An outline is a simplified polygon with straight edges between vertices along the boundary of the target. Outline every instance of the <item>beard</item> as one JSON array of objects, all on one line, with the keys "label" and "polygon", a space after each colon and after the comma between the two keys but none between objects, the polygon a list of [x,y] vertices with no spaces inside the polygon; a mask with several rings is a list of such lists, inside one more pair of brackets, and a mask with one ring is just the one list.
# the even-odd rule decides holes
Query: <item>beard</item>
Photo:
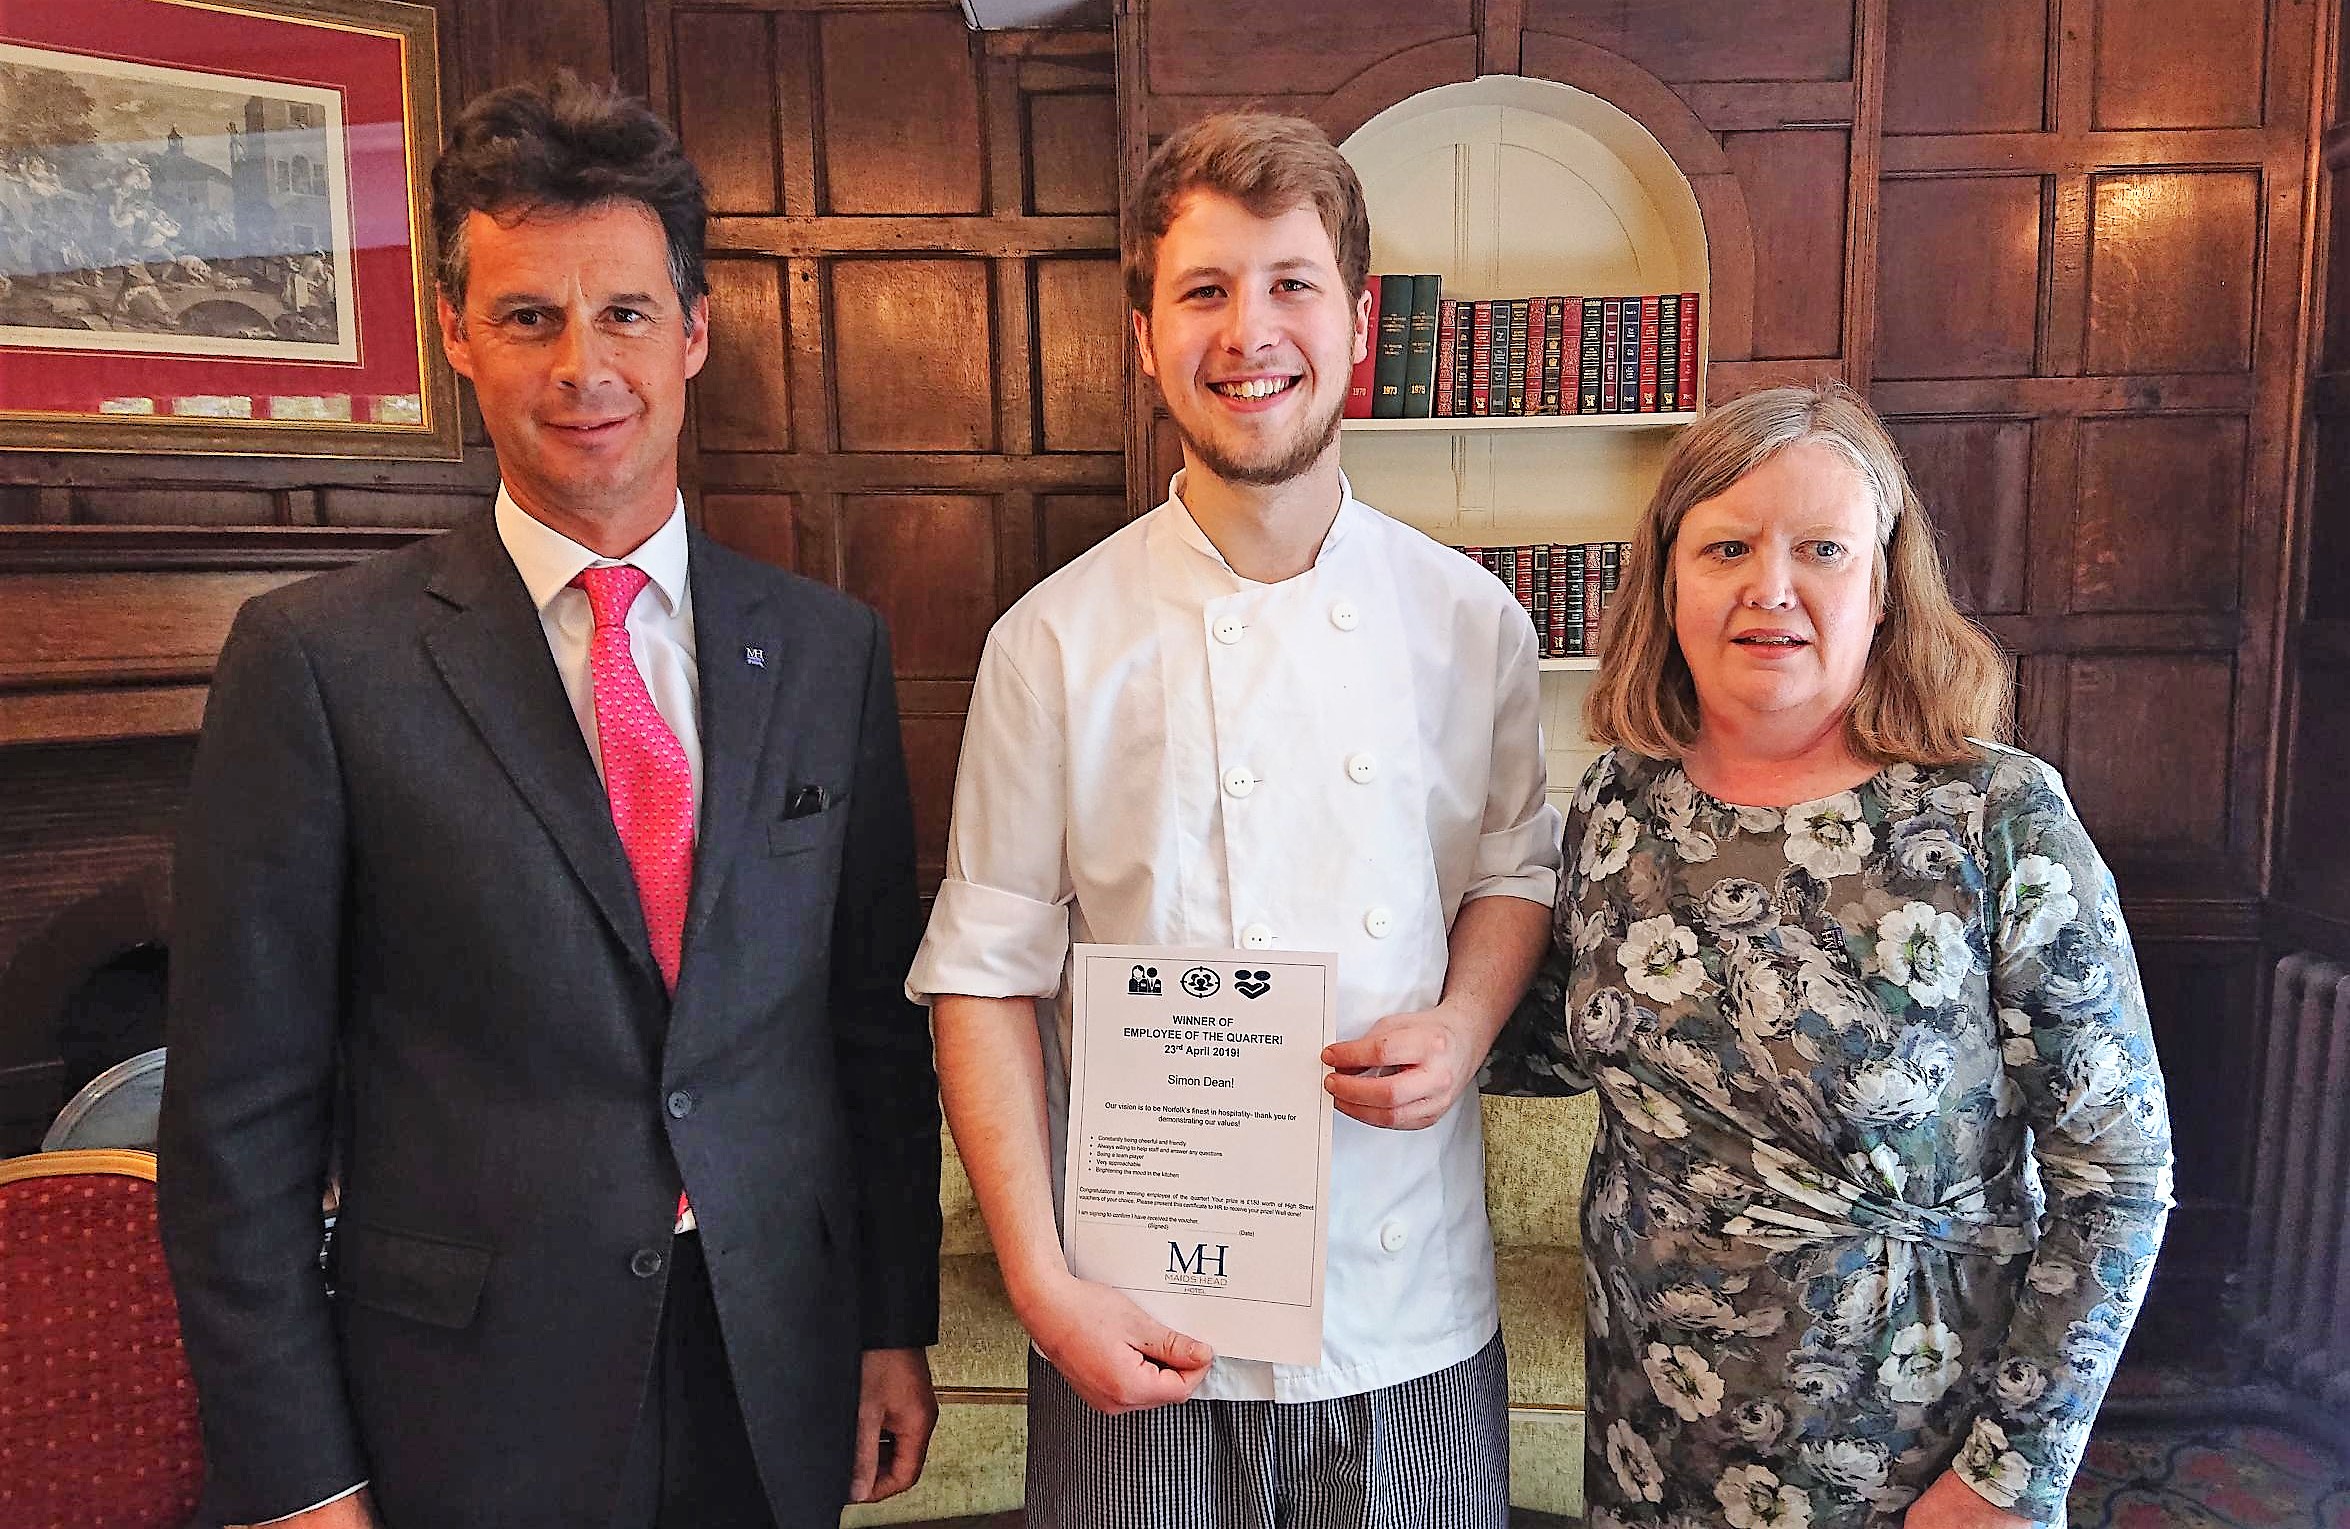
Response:
[{"label": "beard", "polygon": [[1339,437],[1345,402],[1342,394],[1320,419],[1307,418],[1287,441],[1270,443],[1260,455],[1243,459],[1224,450],[1213,441],[1193,432],[1171,408],[1169,414],[1186,448],[1204,469],[1224,482],[1255,487],[1276,487],[1302,476],[1317,463]]}]

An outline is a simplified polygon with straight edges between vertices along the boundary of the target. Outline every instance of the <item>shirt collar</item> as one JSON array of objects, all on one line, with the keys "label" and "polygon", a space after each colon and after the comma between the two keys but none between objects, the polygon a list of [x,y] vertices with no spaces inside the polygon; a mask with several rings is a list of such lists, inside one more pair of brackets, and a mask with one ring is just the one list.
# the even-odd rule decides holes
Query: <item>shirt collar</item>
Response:
[{"label": "shirt collar", "polygon": [[[1231,572],[1229,565],[1212,541],[1198,525],[1182,498],[1182,491],[1188,469],[1179,468],[1170,479],[1166,504],[1177,536],[1197,552]],[[1342,470],[1340,474],[1341,506],[1315,556],[1316,567],[1337,547],[1367,508],[1354,498],[1350,482]]]},{"label": "shirt collar", "polygon": [[680,492],[672,513],[662,526],[623,558],[607,558],[579,544],[530,515],[515,503],[501,482],[494,510],[498,534],[527,588],[535,608],[543,612],[585,567],[626,563],[644,571],[674,617],[686,598],[689,561],[689,547]]}]

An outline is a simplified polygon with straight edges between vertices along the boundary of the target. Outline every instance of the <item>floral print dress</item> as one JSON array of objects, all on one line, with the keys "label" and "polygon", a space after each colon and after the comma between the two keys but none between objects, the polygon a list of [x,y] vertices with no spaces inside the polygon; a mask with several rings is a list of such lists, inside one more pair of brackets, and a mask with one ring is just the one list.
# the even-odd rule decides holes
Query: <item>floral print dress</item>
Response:
[{"label": "floral print dress", "polygon": [[2142,1297],[2171,1200],[2168,1117],[2137,971],[2112,882],[2051,769],[2026,753],[1989,746],[1978,763],[1937,769],[1894,765],[1853,790],[1783,810],[1730,806],[1696,789],[1679,765],[1615,750],[1592,766],[1573,805],[1552,956],[1495,1048],[1485,1087],[1510,1094],[1601,1093],[1601,1123],[1586,1189],[1589,1524],[1791,1529],[1898,1525],[1908,1504],[1947,1469],[2008,1512],[2056,1525],[2091,1423]]}]

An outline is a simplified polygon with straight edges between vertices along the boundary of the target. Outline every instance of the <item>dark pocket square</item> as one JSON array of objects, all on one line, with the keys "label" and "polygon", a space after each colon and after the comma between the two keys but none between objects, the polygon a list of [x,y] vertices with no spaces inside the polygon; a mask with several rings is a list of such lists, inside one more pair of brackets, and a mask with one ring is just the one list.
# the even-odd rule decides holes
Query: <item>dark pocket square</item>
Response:
[{"label": "dark pocket square", "polygon": [[802,784],[793,789],[782,817],[786,821],[812,816],[821,813],[831,805],[831,797],[824,787],[814,784]]}]

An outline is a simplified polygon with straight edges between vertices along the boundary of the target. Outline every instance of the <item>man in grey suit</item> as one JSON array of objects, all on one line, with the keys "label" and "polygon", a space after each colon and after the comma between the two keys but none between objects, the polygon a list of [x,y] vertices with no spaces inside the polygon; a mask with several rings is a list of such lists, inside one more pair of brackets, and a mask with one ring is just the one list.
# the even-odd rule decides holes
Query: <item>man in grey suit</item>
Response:
[{"label": "man in grey suit", "polygon": [[[666,128],[640,105],[564,78],[473,102],[433,175],[444,346],[474,387],[502,469],[497,504],[433,541],[257,599],[240,614],[218,667],[180,847],[161,1172],[163,1229],[206,1430],[208,1512],[227,1521],[432,1528],[832,1526],[842,1504],[910,1486],[936,1416],[923,1352],[936,1333],[938,1125],[927,1026],[899,989],[918,934],[907,792],[885,629],[872,611],[830,590],[730,554],[685,525],[675,468],[686,386],[708,351],[701,182]],[[319,1269],[320,1200],[336,1159],[341,1203],[330,1268]]]}]

